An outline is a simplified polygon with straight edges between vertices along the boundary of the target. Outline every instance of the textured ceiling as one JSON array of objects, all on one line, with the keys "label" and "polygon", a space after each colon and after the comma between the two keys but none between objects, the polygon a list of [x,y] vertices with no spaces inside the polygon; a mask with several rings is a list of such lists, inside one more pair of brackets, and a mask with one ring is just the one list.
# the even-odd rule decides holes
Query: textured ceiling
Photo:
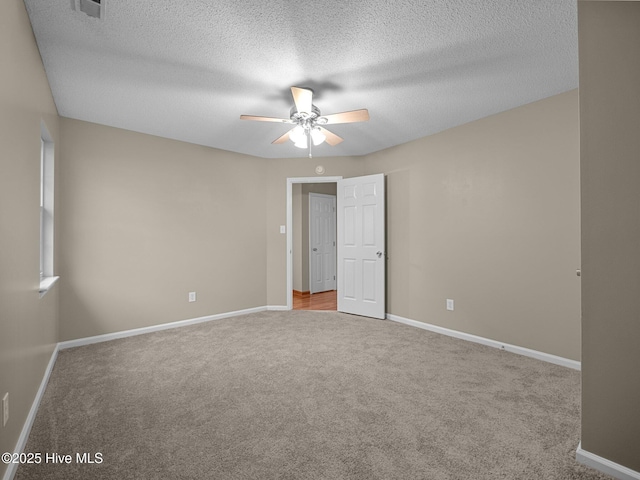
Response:
[{"label": "textured ceiling", "polygon": [[290,125],[239,120],[241,114],[287,117],[293,103],[289,86],[309,87],[315,91],[314,102],[324,114],[363,108],[369,109],[371,120],[365,123],[333,125],[329,129],[346,140],[334,147],[324,144],[314,149],[314,156],[364,155],[578,87],[577,44],[577,8],[575,0],[332,0],[328,1],[288,0],[102,0],[105,8],[103,19],[95,19],[72,9],[70,0],[24,0],[60,116],[68,117],[267,158],[300,157],[306,153],[289,142],[272,146],[271,141],[287,131]]}]

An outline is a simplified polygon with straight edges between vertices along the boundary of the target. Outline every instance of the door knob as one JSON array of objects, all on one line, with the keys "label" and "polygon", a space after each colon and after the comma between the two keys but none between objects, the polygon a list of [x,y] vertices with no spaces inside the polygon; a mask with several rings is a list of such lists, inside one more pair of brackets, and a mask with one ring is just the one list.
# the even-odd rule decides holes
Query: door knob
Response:
[{"label": "door knob", "polygon": [[316,250],[317,252],[317,248],[316,248],[311,249],[315,252]]},{"label": "door knob", "polygon": [[377,252],[376,253],[377,257],[380,258],[382,257],[383,253],[384,252],[379,251]]}]

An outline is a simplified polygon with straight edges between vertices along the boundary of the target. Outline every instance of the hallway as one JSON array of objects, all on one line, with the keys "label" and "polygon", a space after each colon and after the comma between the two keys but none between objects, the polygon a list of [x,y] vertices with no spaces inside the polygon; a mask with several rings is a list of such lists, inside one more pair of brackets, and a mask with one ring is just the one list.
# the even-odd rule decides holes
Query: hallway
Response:
[{"label": "hallway", "polygon": [[293,300],[293,310],[328,310],[337,311],[337,291],[333,290],[332,291],[322,292],[314,294],[301,294],[298,292],[294,291]]}]

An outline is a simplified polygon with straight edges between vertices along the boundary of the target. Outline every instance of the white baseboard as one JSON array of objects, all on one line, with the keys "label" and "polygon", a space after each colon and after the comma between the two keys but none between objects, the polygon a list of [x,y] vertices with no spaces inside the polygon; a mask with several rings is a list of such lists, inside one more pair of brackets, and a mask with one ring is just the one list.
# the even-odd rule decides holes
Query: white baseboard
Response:
[{"label": "white baseboard", "polygon": [[271,305],[273,306],[268,306],[265,308],[269,311],[284,311],[291,310],[290,308],[285,305]]},{"label": "white baseboard", "polygon": [[530,357],[576,370],[581,370],[581,363],[577,361],[518,346],[508,344],[478,336],[430,324],[409,319],[399,316],[387,313],[386,318],[390,320],[445,335],[500,349],[521,355]]},{"label": "white baseboard", "polygon": [[173,322],[134,329],[72,340],[60,342],[58,345],[60,350],[97,343],[149,333],[191,325],[216,320],[265,311],[268,307],[257,307],[237,311],[229,312]]},{"label": "white baseboard", "polygon": [[640,472],[635,471],[604,458],[582,449],[580,441],[576,451],[576,461],[579,463],[599,471],[620,480],[640,480]]},{"label": "white baseboard", "polygon": [[[51,373],[56,361],[59,349],[59,344],[57,344],[54,349],[45,371],[44,375],[39,388],[37,392],[26,419],[14,450],[17,453],[22,453],[25,447],[41,401],[47,386]],[[18,464],[9,463],[7,466],[3,479],[6,480],[13,480],[18,467]]]}]

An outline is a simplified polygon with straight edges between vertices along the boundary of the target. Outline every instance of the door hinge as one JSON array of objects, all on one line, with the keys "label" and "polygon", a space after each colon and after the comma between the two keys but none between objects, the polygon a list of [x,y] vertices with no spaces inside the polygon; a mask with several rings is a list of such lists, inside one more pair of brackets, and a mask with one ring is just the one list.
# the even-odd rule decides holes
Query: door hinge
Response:
[{"label": "door hinge", "polygon": [[336,280],[336,276],[334,274],[334,280]]}]

